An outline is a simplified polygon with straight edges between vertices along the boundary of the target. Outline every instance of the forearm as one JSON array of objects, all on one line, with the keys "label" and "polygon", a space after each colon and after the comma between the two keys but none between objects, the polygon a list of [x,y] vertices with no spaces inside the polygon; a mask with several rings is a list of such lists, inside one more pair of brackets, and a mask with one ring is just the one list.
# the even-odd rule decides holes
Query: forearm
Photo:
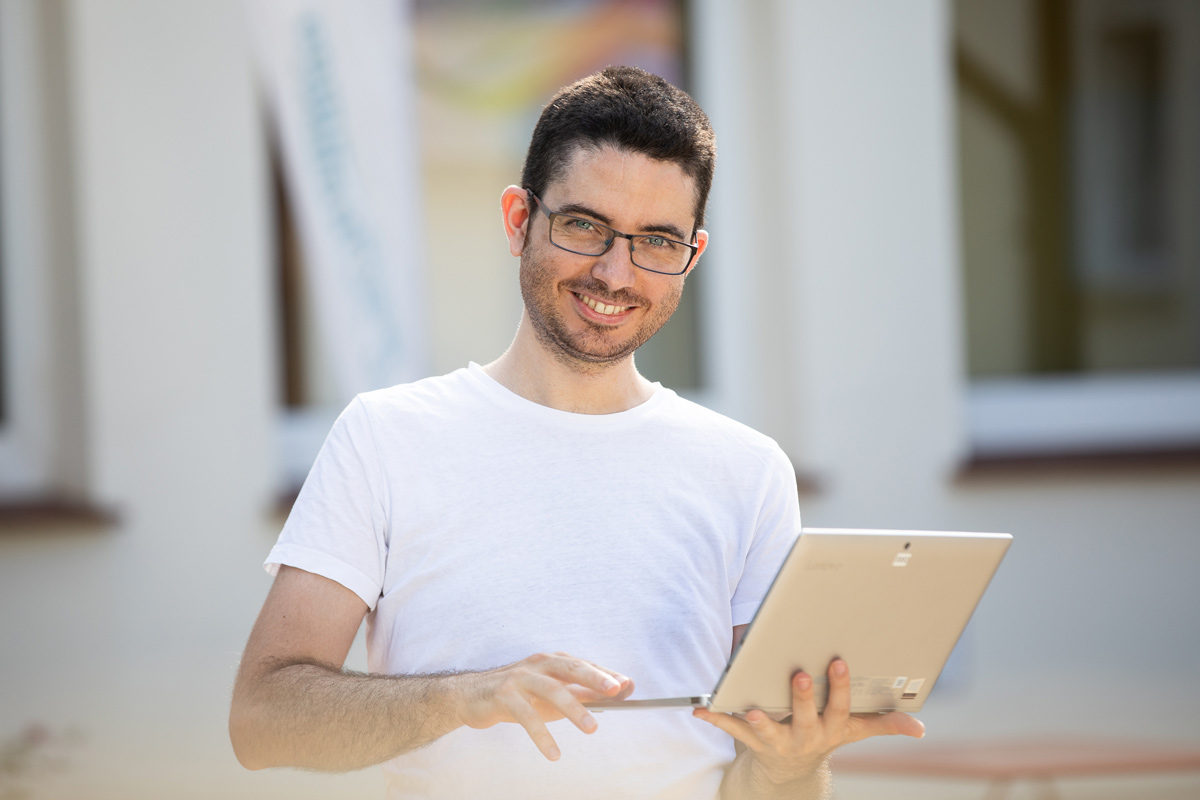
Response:
[{"label": "forearm", "polygon": [[721,788],[721,800],[773,800],[785,798],[789,800],[828,800],[832,795],[832,781],[827,759],[823,760],[810,772],[785,783],[773,782],[756,761],[753,751],[739,746],[739,753],[727,770]]},{"label": "forearm", "polygon": [[319,663],[282,664],[260,673],[255,680],[238,680],[230,720],[231,737],[239,762],[252,769],[274,766],[292,766],[327,771],[348,771],[380,763],[402,753],[422,747],[460,726],[455,703],[456,675],[416,676],[384,676],[350,672]]}]

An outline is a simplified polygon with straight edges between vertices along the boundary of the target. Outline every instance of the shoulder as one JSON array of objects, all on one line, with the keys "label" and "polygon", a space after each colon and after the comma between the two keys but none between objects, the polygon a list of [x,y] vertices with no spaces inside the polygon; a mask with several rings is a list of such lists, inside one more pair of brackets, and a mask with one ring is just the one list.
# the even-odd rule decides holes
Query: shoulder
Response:
[{"label": "shoulder", "polygon": [[448,374],[358,394],[342,411],[334,425],[330,435],[334,439],[347,438],[354,441],[389,439],[395,435],[411,436],[422,430],[436,425],[440,419],[452,425],[454,420],[479,413],[480,397],[466,368]]},{"label": "shoulder", "polygon": [[464,368],[447,374],[359,394],[351,404],[348,410],[357,407],[363,413],[373,416],[410,412],[422,412],[468,401],[472,395],[474,381],[468,369]]},{"label": "shoulder", "polygon": [[773,438],[745,424],[676,394],[672,390],[663,405],[663,418],[666,426],[696,445],[712,451],[724,458],[728,458],[743,463],[747,460],[755,461],[773,469],[786,468],[788,472],[792,470],[790,461]]},{"label": "shoulder", "polygon": [[488,416],[496,409],[485,386],[471,369],[463,368],[450,373],[360,394],[343,413],[363,417],[380,434],[385,429],[400,427],[437,427],[443,423],[453,426],[463,420]]}]

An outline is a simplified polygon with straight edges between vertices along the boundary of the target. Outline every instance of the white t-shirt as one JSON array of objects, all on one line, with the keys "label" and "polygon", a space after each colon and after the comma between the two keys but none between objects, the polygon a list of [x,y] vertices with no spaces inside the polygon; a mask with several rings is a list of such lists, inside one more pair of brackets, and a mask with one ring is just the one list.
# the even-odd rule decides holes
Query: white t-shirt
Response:
[{"label": "white t-shirt", "polygon": [[[372,673],[410,674],[489,669],[541,652],[565,651],[633,677],[636,698],[705,694],[713,689],[730,654],[732,626],[749,622],[800,527],[795,477],[788,459],[771,439],[656,385],[652,398],[631,410],[606,416],[568,413],[532,403],[507,390],[474,364],[445,376],[361,395],[343,412],[331,432],[266,563],[271,573],[286,564],[333,579],[357,593],[368,606],[368,661]],[[564,720],[549,724],[563,757],[550,763],[515,723],[484,730],[460,728],[427,747],[385,763],[389,798],[716,797],[724,766],[735,756],[732,738],[682,709],[611,712],[598,716],[599,730],[586,736]]]}]

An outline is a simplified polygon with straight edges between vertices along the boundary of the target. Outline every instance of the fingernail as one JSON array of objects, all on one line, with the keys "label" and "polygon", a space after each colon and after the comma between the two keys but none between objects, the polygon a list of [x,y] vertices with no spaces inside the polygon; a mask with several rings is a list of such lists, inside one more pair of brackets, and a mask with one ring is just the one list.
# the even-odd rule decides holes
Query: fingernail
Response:
[{"label": "fingernail", "polygon": [[620,686],[620,682],[619,682],[610,676],[606,676],[602,684],[604,690],[606,691],[611,690]]},{"label": "fingernail", "polygon": [[597,726],[596,720],[590,715],[585,715],[582,719],[582,725],[585,731],[592,732]]},{"label": "fingernail", "polygon": [[839,677],[846,675],[848,670],[845,662],[839,659],[834,662],[832,668],[835,675]]},{"label": "fingernail", "polygon": [[799,673],[795,679],[795,684],[798,689],[802,690],[806,690],[811,687],[811,677],[805,673]]}]

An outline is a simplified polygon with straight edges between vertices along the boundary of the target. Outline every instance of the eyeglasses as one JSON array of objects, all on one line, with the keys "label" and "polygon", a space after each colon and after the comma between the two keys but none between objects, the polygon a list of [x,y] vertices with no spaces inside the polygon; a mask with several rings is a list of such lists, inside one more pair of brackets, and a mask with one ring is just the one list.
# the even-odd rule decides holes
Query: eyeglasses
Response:
[{"label": "eyeglasses", "polygon": [[621,232],[589,219],[559,213],[551,210],[530,191],[530,196],[547,217],[549,221],[549,241],[556,247],[572,253],[589,256],[598,256],[607,252],[618,237],[629,240],[631,262],[641,269],[661,274],[676,275],[686,272],[698,250],[698,246],[656,235],[633,235]]}]

